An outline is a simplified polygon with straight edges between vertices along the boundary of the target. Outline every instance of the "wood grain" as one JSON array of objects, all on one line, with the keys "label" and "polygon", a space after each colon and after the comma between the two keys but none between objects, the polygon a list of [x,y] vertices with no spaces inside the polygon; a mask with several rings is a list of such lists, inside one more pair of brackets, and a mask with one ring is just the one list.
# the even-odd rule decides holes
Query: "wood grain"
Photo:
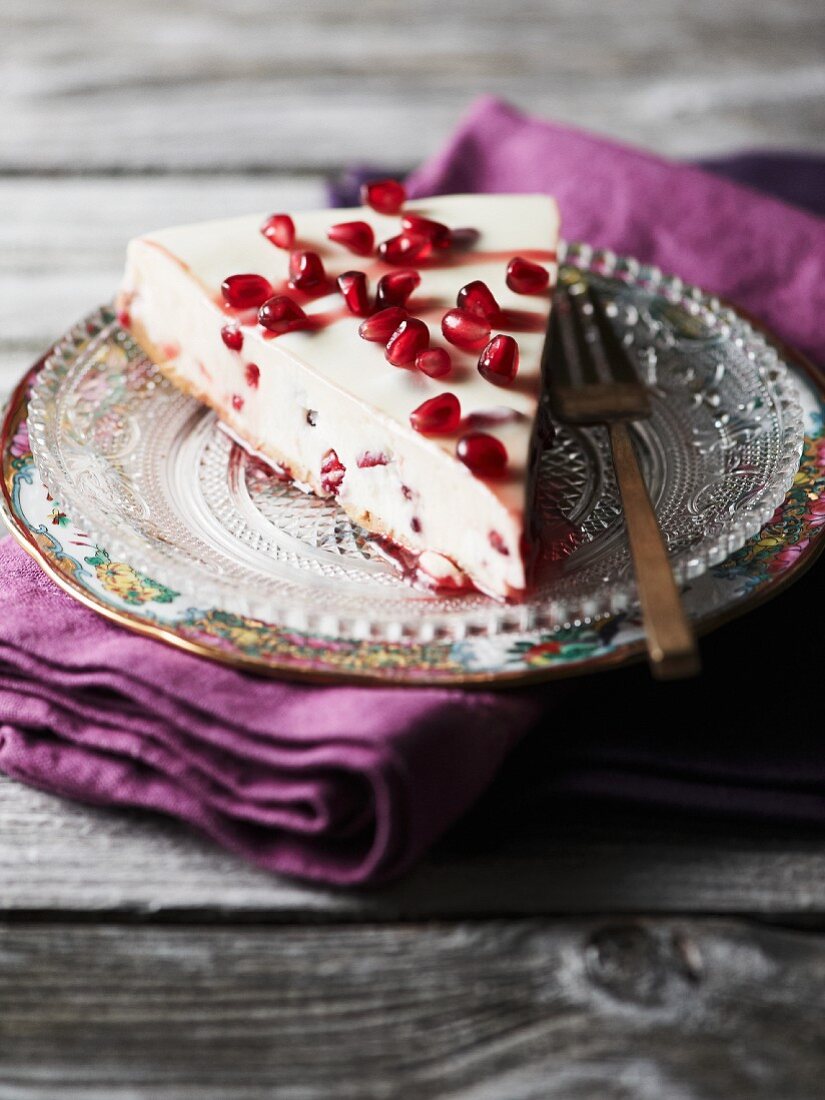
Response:
[{"label": "wood grain", "polygon": [[360,159],[407,168],[437,148],[471,99],[484,92],[502,95],[522,106],[673,154],[693,154],[753,145],[825,146],[823,36],[820,0],[786,0],[781,4],[707,0],[588,0],[521,0],[505,5],[488,0],[423,0],[411,6],[368,0],[352,5],[333,0],[241,0],[229,6],[220,0],[155,0],[68,4],[63,0],[3,0],[4,58],[0,105],[4,128],[0,151],[0,170],[15,172],[138,172],[327,169]]},{"label": "wood grain", "polygon": [[825,942],[802,933],[732,921],[630,920],[523,921],[326,929],[300,927],[192,930],[47,924],[32,927],[0,924],[0,1099],[9,1100],[173,1100],[194,1094],[203,1100],[252,1100],[263,1095],[307,1099],[395,1097],[530,1100],[730,1100],[813,1100],[820,1092],[825,1046]]},{"label": "wood grain", "polygon": [[357,892],[314,887],[254,870],[173,822],[143,814],[86,807],[34,791],[0,777],[0,917],[82,913],[136,920],[251,920],[378,921],[457,917],[471,914],[496,916],[612,912],[763,914],[788,921],[822,924],[825,919],[825,850],[820,837],[775,829],[771,834],[697,822],[687,831],[677,822],[664,823],[647,813],[642,820],[604,819],[603,813],[536,813],[519,828],[513,822],[449,839],[408,876],[389,887]]},{"label": "wood grain", "polygon": [[149,179],[41,179],[34,177],[0,180],[0,237],[0,392],[8,390],[29,364],[71,324],[114,295],[123,271],[126,243],[131,237],[154,227],[262,210],[303,208],[324,204],[324,189],[320,177],[261,176],[252,178],[234,177],[195,181],[177,178]]}]

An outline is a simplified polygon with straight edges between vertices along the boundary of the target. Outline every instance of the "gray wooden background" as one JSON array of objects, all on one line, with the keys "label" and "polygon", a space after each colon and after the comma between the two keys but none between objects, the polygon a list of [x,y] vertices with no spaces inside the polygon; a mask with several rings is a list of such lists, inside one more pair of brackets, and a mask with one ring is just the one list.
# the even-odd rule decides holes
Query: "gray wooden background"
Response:
[{"label": "gray wooden background", "polygon": [[[825,913],[825,845],[816,837],[616,821],[573,822],[549,812],[493,841],[488,830],[458,832],[407,879],[391,888],[359,894],[305,887],[253,871],[174,825],[147,817],[81,808],[0,780],[0,1100],[301,1097],[629,1098],[810,1100],[821,1095],[825,1055],[825,944],[817,933]],[[237,212],[322,203],[325,177],[356,161],[408,169],[439,147],[462,111],[481,92],[500,94],[524,107],[680,157],[758,147],[825,148],[825,32],[821,0],[589,0],[443,1],[239,0],[3,0],[0,10],[0,392],[72,321],[113,293],[128,237],[153,226]]]}]

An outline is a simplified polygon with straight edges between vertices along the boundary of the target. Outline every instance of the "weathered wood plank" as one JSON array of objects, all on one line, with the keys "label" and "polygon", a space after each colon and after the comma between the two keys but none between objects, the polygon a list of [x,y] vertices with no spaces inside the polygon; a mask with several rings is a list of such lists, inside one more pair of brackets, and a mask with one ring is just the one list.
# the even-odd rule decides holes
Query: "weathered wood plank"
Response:
[{"label": "weathered wood plank", "polygon": [[825,850],[820,839],[776,830],[772,836],[731,827],[667,824],[649,816],[635,824],[599,820],[597,814],[553,815],[549,807],[544,827],[535,821],[497,836],[443,843],[419,868],[394,885],[359,893],[312,887],[254,870],[174,823],[141,814],[85,807],[33,791],[0,777],[0,917],[48,912],[118,914],[135,919],[264,920],[384,920],[483,915],[523,915],[604,912],[760,913],[788,919],[821,922],[825,909]]},{"label": "weathered wood plank", "polygon": [[647,920],[620,923],[523,921],[383,928],[324,928],[170,929],[56,925],[0,926],[0,1096],[3,1100],[174,1100],[186,1095],[226,1100],[274,1095],[287,1098],[441,1097],[575,1100],[649,1098],[676,1100],[810,1100],[820,1094],[825,1048],[825,941],[818,936],[730,921]]},{"label": "weathered wood plank", "polygon": [[282,175],[209,179],[88,179],[40,180],[35,178],[0,180],[0,292],[0,392],[8,389],[27,366],[74,321],[113,296],[123,270],[126,243],[132,236],[160,226],[260,210],[305,208],[325,203],[321,177],[293,177]]},{"label": "weathered wood plank", "polygon": [[746,0],[698,0],[686,7],[682,0],[592,0],[586,5],[560,0],[502,5],[491,0],[427,0],[402,7],[375,0],[346,5],[334,0],[312,0],[290,5],[248,0],[228,6],[219,0],[68,5],[62,0],[5,0],[0,169],[53,171],[260,168],[325,168],[360,159],[410,166],[441,142],[468,101],[481,90],[503,95],[526,107],[671,153],[693,154],[748,145],[824,146],[821,4],[815,0],[756,5]]},{"label": "weathered wood plank", "polygon": [[123,269],[128,238],[154,227],[265,209],[311,207],[326,202],[321,178],[277,176],[172,179],[117,178],[45,180],[34,178],[0,180],[0,208],[10,215],[0,219],[0,401],[21,374],[67,327],[97,305],[112,298]]}]

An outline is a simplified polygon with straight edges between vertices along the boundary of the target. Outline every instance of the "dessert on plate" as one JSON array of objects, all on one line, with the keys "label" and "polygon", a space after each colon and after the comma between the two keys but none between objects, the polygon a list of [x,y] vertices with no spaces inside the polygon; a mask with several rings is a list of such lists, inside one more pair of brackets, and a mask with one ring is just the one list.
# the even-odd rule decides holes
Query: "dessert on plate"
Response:
[{"label": "dessert on plate", "polygon": [[540,423],[541,357],[556,272],[558,213],[554,199],[539,195],[454,195],[407,202],[402,185],[386,179],[366,185],[362,208],[247,216],[162,230],[131,241],[118,305],[119,317],[173,383],[210,406],[244,445],[286,471],[303,488],[336,500],[353,519],[382,538],[409,575],[440,588],[474,587],[496,597],[519,597],[528,585],[533,476]]}]

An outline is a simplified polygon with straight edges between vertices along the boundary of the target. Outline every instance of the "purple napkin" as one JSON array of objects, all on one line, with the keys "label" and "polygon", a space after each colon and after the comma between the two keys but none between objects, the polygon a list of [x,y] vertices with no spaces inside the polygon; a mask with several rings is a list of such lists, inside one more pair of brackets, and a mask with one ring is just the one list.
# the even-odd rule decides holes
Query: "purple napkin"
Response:
[{"label": "purple napkin", "polygon": [[786,204],[688,166],[681,166],[592,135],[531,118],[501,102],[487,97],[476,104],[443,152],[414,174],[409,187],[414,195],[466,192],[550,192],[558,198],[564,236],[635,257],[729,299],[769,325],[781,338],[823,364],[825,357],[825,221]]},{"label": "purple napkin", "polygon": [[[601,678],[597,711],[572,681],[516,694],[472,694],[451,690],[302,687],[254,678],[195,658],[117,628],[76,603],[51,584],[8,539],[0,545],[0,770],[33,785],[88,802],[144,807],[180,817],[246,858],[270,869],[341,884],[376,881],[399,873],[479,797],[513,747],[531,727],[547,735],[528,738],[518,757],[529,760],[526,774],[509,767],[519,799],[538,762],[545,794],[664,802],[689,788],[683,804],[695,806],[735,805],[729,791],[748,789],[741,811],[758,802],[771,807],[772,769],[740,773],[709,751],[693,760],[688,738],[672,756],[660,755],[661,735],[645,741],[639,730],[669,706],[641,669]],[[524,116],[499,102],[482,100],[444,151],[414,176],[414,193],[466,190],[554,191],[560,198],[566,235],[633,254],[733,298],[768,322],[789,341],[823,359],[821,312],[825,254],[824,223],[796,209],[710,175]],[[640,716],[640,726],[616,725],[614,709]]]},{"label": "purple napkin", "polygon": [[335,883],[357,883],[397,875],[483,791],[512,744],[538,714],[538,700],[441,690],[370,689],[343,687],[304,687],[252,677],[138,636],[109,622],[63,593],[9,537],[0,542],[0,770],[27,783],[86,802],[144,807],[184,818],[226,847],[266,868]]}]

